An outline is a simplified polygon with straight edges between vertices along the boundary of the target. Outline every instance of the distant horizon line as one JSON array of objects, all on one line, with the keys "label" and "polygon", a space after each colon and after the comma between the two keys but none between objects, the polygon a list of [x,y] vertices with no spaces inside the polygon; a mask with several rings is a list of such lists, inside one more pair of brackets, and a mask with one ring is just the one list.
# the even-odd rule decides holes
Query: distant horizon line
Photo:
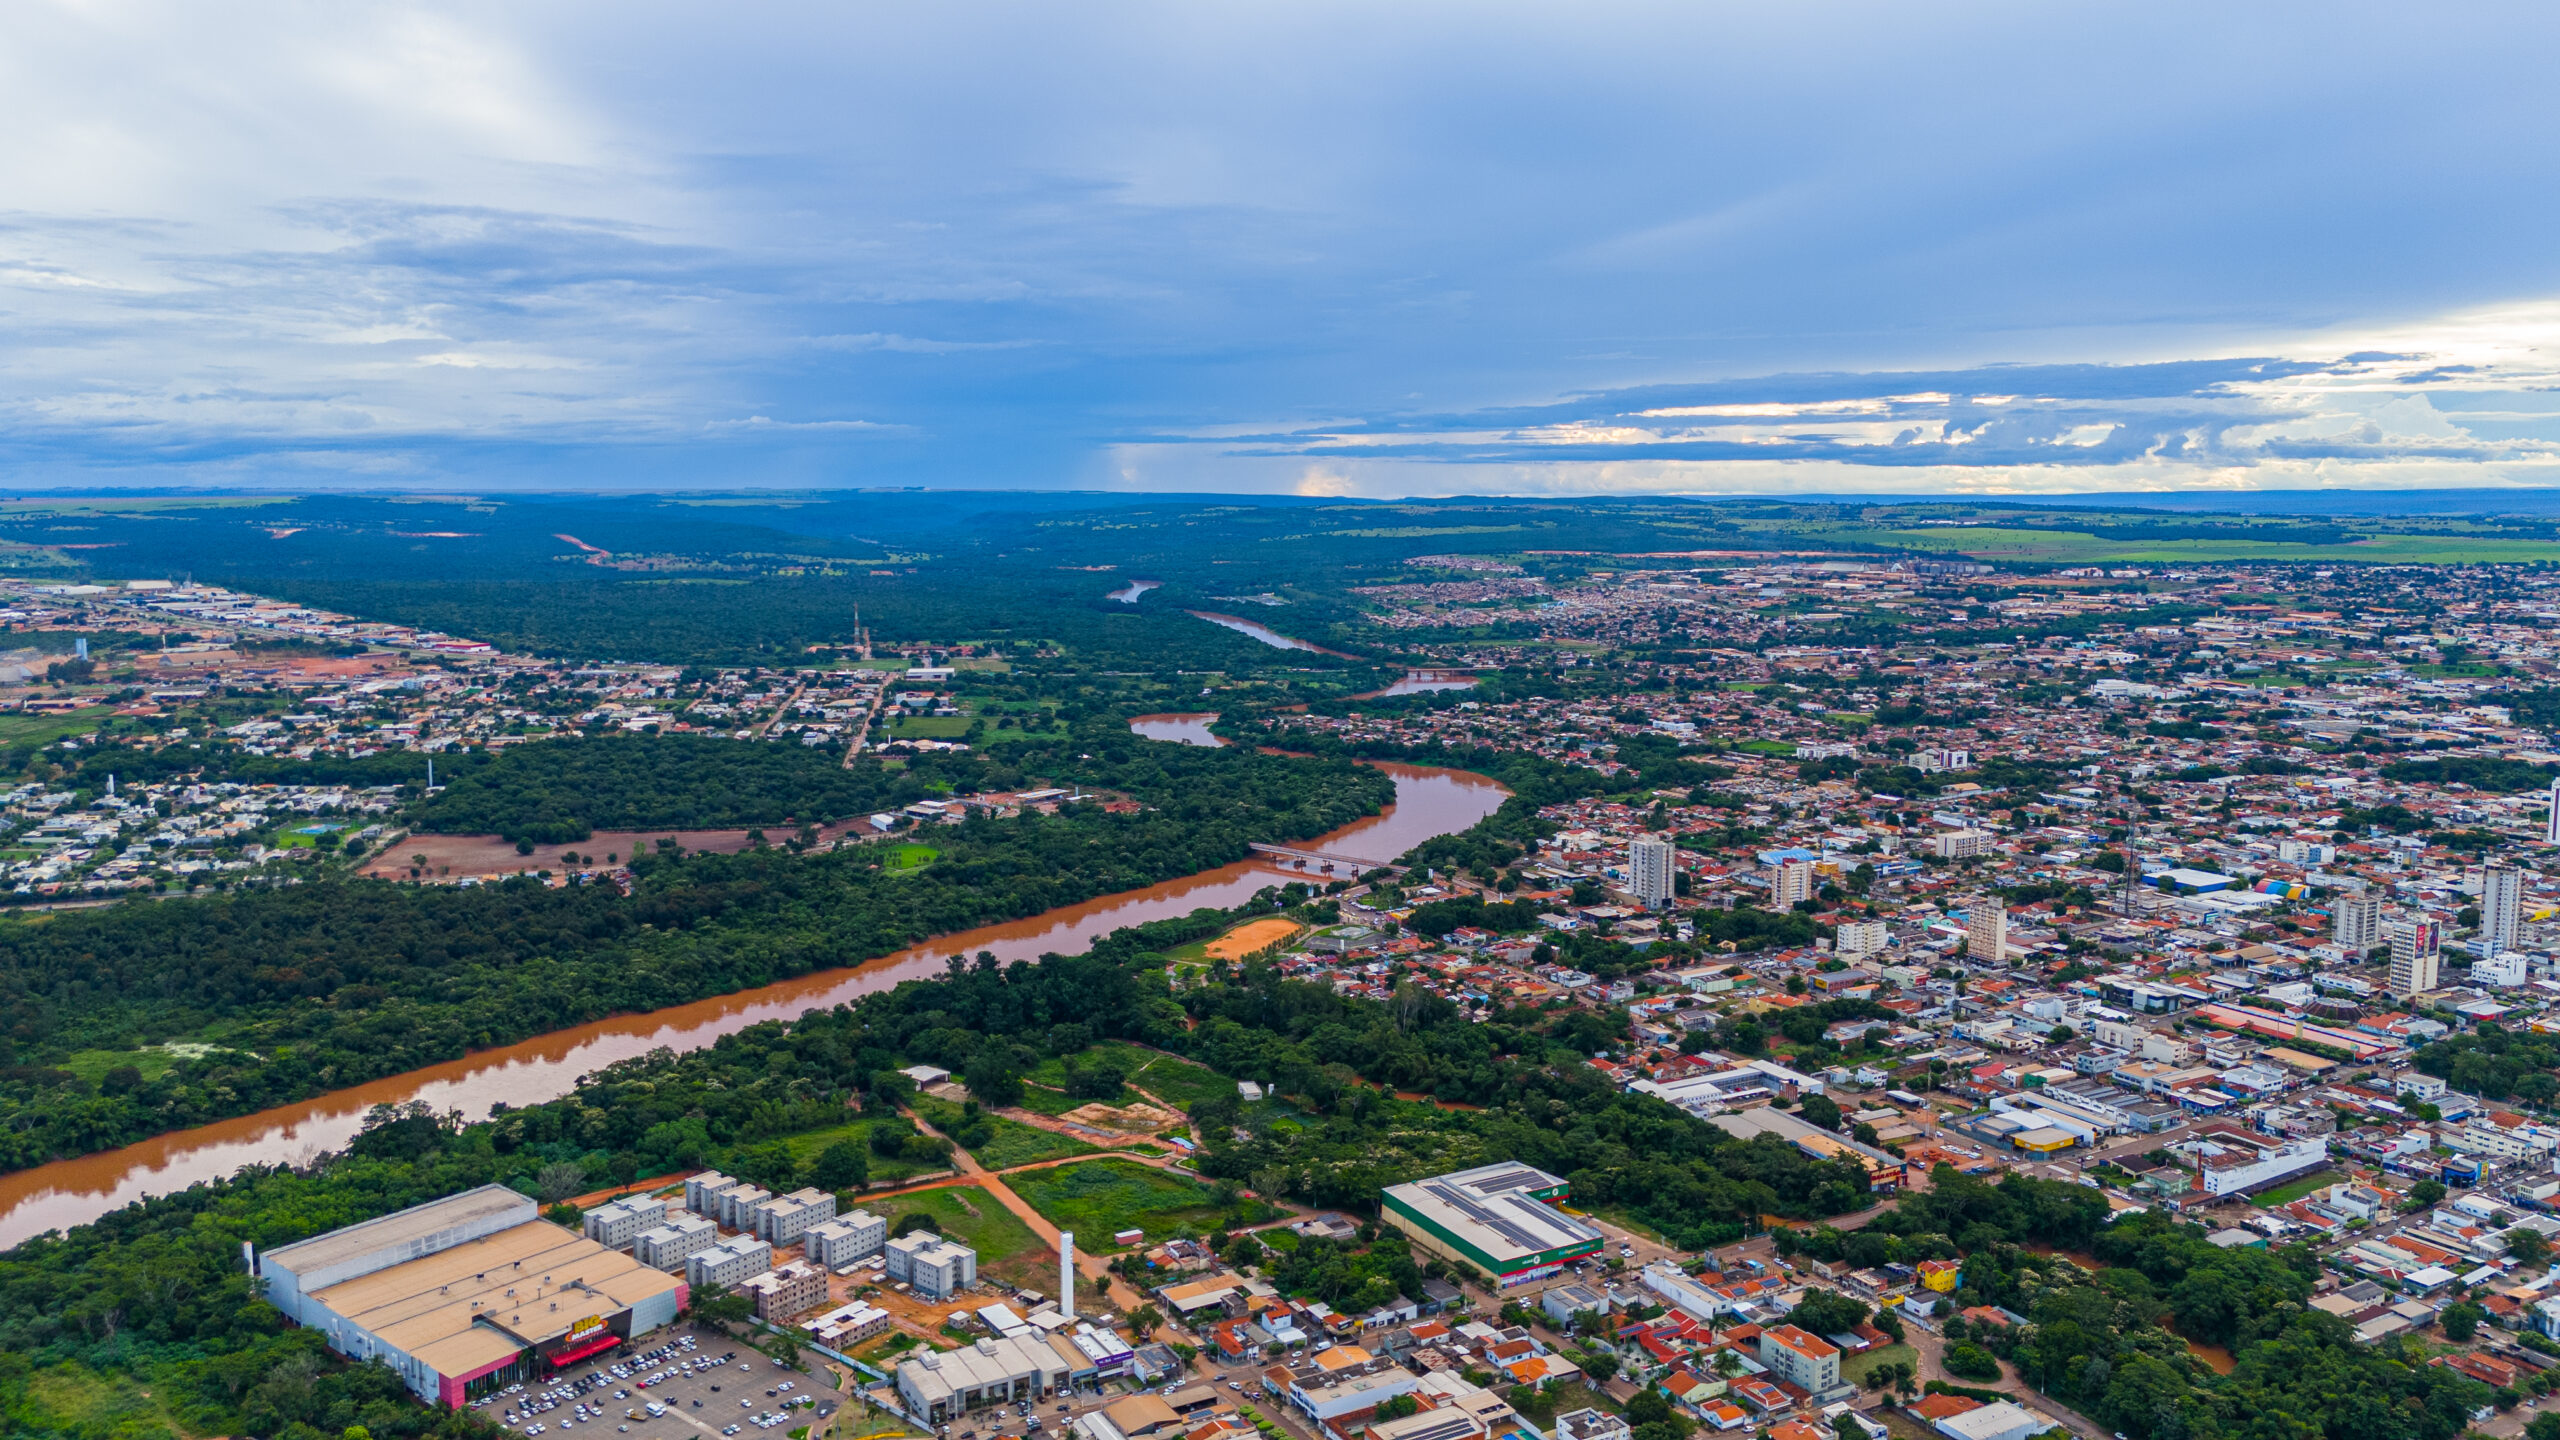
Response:
[{"label": "distant horizon line", "polygon": [[568,486],[557,488],[176,485],[0,486],[0,501],[157,498],[382,499],[529,501],[568,499],[622,500],[719,496],[806,503],[828,497],[919,495],[1088,498],[1112,507],[1164,503],[1211,503],[1279,508],[1323,506],[1603,505],[1756,502],[1793,505],[1970,506],[1989,508],[2122,508],[2323,515],[2406,514],[2411,501],[2425,506],[2421,514],[2474,514],[2510,511],[2560,515],[2560,486],[2423,486],[2381,489],[2339,487],[2248,490],[2118,490],[1983,494],[1964,492],[1816,491],[1783,494],[1760,491],[1648,491],[1639,493],[1475,492],[1424,496],[1318,496],[1282,492],[1195,490],[1142,491],[1074,486],[923,485],[630,487]]}]

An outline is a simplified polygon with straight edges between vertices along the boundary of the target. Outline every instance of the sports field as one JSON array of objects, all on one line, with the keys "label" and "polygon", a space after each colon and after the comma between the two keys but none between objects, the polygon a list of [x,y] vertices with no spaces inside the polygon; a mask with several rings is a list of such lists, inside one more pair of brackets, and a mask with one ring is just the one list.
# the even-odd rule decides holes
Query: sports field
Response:
[{"label": "sports field", "polygon": [[1207,943],[1205,954],[1212,959],[1240,960],[1287,938],[1300,929],[1295,921],[1273,917],[1254,920],[1228,932]]}]

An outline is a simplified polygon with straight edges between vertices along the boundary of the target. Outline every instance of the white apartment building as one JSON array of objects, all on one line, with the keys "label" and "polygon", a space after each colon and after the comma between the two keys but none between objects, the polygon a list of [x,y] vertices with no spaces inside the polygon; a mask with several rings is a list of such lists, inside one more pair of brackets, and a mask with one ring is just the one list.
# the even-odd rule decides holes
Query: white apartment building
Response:
[{"label": "white apartment building", "polygon": [[1771,877],[1772,909],[1785,910],[1798,903],[1814,899],[1815,875],[1813,861],[1797,859],[1784,861],[1773,867]]},{"label": "white apartment building", "polygon": [[1983,894],[1969,900],[1966,932],[1969,958],[1981,963],[1998,963],[2005,957],[2007,922],[2005,905],[1997,895]]},{"label": "white apartment building", "polygon": [[1630,844],[1628,867],[1628,889],[1645,907],[1658,909],[1668,905],[1675,892],[1676,846],[1670,841],[1647,836],[1638,838]]},{"label": "white apartment building", "polygon": [[748,1217],[750,1224],[745,1227],[777,1248],[798,1243],[810,1228],[835,1216],[836,1199],[832,1193],[811,1186],[783,1196],[774,1197],[758,1205]]},{"label": "white apartment building", "polygon": [[583,1232],[588,1238],[609,1249],[622,1250],[630,1248],[637,1235],[662,1223],[666,1208],[664,1201],[647,1197],[633,1196],[619,1199],[586,1212],[582,1220]]},{"label": "white apartment building", "polygon": [[696,1287],[714,1285],[733,1288],[749,1278],[772,1268],[772,1245],[758,1238],[740,1235],[719,1241],[688,1257],[685,1263],[688,1283]]},{"label": "white apartment building", "polygon": [[1940,859],[1960,859],[1992,854],[1996,836],[1990,831],[1977,828],[1965,828],[1938,833],[1932,840],[1933,853]]},{"label": "white apartment building", "polygon": [[1876,920],[1842,922],[1835,930],[1835,953],[1844,960],[1853,960],[1888,949],[1889,931],[1885,922]]},{"label": "white apartment building", "polygon": [[633,1256],[639,1263],[663,1271],[683,1269],[687,1260],[719,1242],[719,1228],[715,1222],[704,1216],[682,1214],[657,1227],[643,1231],[633,1239]]},{"label": "white apartment building", "polygon": [[1784,1381],[1818,1396],[1840,1384],[1839,1349],[1825,1340],[1790,1324],[1778,1324],[1764,1329],[1759,1338],[1759,1360]]},{"label": "white apartment building", "polygon": [[2388,985],[2391,993],[2404,998],[2430,992],[2438,988],[2440,956],[2440,928],[2436,921],[2424,919],[2405,919],[2389,925],[2391,954]]},{"label": "white apartment building", "polygon": [[2360,955],[2385,943],[2383,901],[2381,893],[2371,890],[2356,890],[2338,895],[2331,900],[2332,936],[2338,946]]},{"label": "white apartment building", "polygon": [[976,1259],[973,1249],[928,1232],[915,1232],[886,1242],[885,1276],[893,1282],[906,1282],[921,1294],[940,1300],[975,1283]]},{"label": "white apartment building", "polygon": [[2519,943],[2523,924],[2524,874],[2518,867],[2507,864],[2490,863],[2483,865],[2479,900],[2480,936],[2489,954],[2513,948]]},{"label": "white apartment building", "polygon": [[880,1251],[886,1243],[887,1221],[858,1208],[849,1214],[828,1220],[811,1227],[803,1238],[804,1254],[812,1262],[833,1269],[852,1264]]}]

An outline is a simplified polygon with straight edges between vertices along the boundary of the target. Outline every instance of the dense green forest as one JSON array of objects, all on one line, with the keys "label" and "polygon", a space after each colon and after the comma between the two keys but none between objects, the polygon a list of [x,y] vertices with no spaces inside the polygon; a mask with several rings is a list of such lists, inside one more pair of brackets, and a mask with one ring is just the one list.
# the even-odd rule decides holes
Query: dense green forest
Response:
[{"label": "dense green forest", "polygon": [[[1994,1185],[1940,1167],[1929,1192],[1912,1194],[1866,1227],[1846,1235],[1820,1228],[1788,1243],[1855,1265],[1963,1257],[1957,1306],[2000,1305],[2030,1320],[2024,1328],[1950,1320],[1947,1338],[1987,1349],[2036,1388],[2137,1440],[2453,1440],[2492,1397],[2488,1386],[2426,1361],[2428,1349],[2412,1335],[2359,1345],[2348,1322],[2306,1306],[2320,1267],[2307,1247],[2267,1250],[2212,1245],[2203,1228],[2155,1210],[2113,1219],[2099,1190],[2015,1175]],[[2228,1348],[2238,1367],[2221,1376],[2188,1351],[2187,1340]],[[2094,1273],[2054,1250],[2090,1254],[2099,1264]]]},{"label": "dense green forest", "polygon": [[[1108,935],[1086,955],[999,966],[990,957],[790,1023],[763,1023],[691,1054],[652,1053],[584,1078],[573,1094],[464,1126],[421,1107],[378,1110],[347,1153],[299,1170],[265,1167],[154,1199],[0,1255],[0,1412],[16,1435],[71,1435],[68,1416],[122,1403],[197,1429],[314,1440],[360,1423],[377,1437],[485,1435],[476,1418],[439,1416],[403,1400],[386,1372],[328,1362],[312,1333],[290,1330],[256,1295],[238,1260],[242,1240],[268,1248],[480,1183],[505,1183],[546,1199],[684,1163],[710,1163],[769,1183],[859,1184],[863,1150],[841,1144],[796,1155],[787,1137],[843,1124],[850,1105],[882,1118],[910,1089],[895,1067],[923,1058],[955,1068],[977,1092],[997,1096],[1045,1057],[1076,1057],[1101,1040],[1151,1044],[1275,1082],[1285,1097],[1247,1107],[1230,1094],[1195,1101],[1204,1130],[1219,1138],[1203,1169],[1304,1199],[1374,1208],[1376,1187],[1442,1168],[1451,1156],[1516,1155],[1567,1174],[1590,1203],[1614,1203],[1691,1239],[1738,1234],[1766,1209],[1815,1218],[1863,1202],[1864,1175],[1770,1142],[1741,1143],[1654,1100],[1609,1095],[1575,1053],[1593,1016],[1522,1014],[1517,1023],[1478,1027],[1414,1004],[1350,1000],[1260,971],[1169,995],[1164,952],[1224,929],[1233,913],[1206,912]],[[1378,1086],[1443,1083],[1491,1108],[1455,1112],[1394,1099]],[[1303,885],[1266,894],[1242,913],[1263,913],[1306,894]],[[879,1120],[867,1150],[901,1129]]]},{"label": "dense green forest", "polygon": [[[930,829],[931,863],[885,870],[873,846],[798,853],[789,845],[732,855],[644,853],[628,898],[606,885],[550,889],[529,878],[466,889],[335,878],[169,904],[133,903],[0,924],[0,1169],[13,1169],[259,1109],[616,1013],[643,1011],[878,957],[928,938],[1184,876],[1243,858],[1251,841],[1311,838],[1377,810],[1393,795],[1392,781],[1366,765],[1141,742],[1112,720],[1097,720],[1065,740],[1009,746],[1008,758],[938,757],[905,773],[922,783],[1020,784],[1030,774],[1128,794],[1147,808],[1115,815],[1093,805]],[[60,1065],[72,1051],[115,1051],[211,1033],[228,1049],[176,1063],[154,1077],[120,1066],[94,1085]]]},{"label": "dense green forest", "polygon": [[447,833],[496,833],[507,839],[553,844],[586,840],[594,830],[673,830],[775,825],[786,820],[822,826],[839,819],[900,807],[933,793],[923,771],[886,769],[877,759],[846,766],[837,754],[799,745],[743,743],[725,738],[682,735],[616,735],[596,738],[570,737],[505,748],[491,761],[464,770],[407,813],[418,829]]}]

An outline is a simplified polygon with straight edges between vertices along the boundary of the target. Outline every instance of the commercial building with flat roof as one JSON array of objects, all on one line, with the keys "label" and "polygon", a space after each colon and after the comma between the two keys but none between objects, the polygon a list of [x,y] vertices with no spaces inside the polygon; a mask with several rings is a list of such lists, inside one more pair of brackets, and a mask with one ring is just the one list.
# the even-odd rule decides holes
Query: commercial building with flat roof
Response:
[{"label": "commercial building with flat roof", "polygon": [[938,1424],[977,1407],[1037,1399],[1067,1386],[1072,1374],[1088,1362],[1058,1338],[1027,1335],[1013,1338],[983,1338],[959,1350],[923,1353],[898,1364],[896,1385],[910,1412]]},{"label": "commercial building with flat roof", "polygon": [[1549,1203],[1568,1193],[1567,1181],[1517,1163],[1502,1163],[1386,1188],[1382,1196],[1382,1216],[1428,1250],[1473,1266],[1505,1286],[1533,1281],[1580,1257],[1598,1252],[1605,1242],[1599,1229]]},{"label": "commercial building with flat roof", "polygon": [[514,1380],[537,1378],[673,1321],[689,1294],[684,1283],[537,1217],[533,1201],[504,1187],[486,1186],[254,1256],[271,1301],[296,1323],[319,1331],[332,1349],[359,1362],[381,1360],[421,1399],[456,1407]]}]

